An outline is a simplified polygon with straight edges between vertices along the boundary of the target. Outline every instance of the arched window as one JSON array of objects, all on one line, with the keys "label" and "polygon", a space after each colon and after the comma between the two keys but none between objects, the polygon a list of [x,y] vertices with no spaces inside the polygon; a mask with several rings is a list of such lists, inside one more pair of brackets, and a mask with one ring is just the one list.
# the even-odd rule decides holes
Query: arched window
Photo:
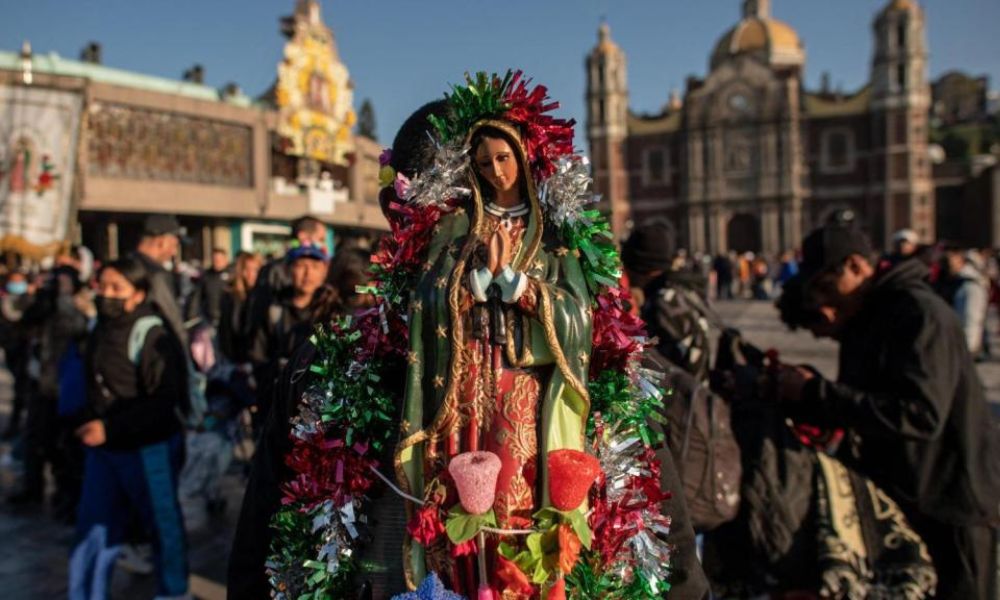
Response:
[{"label": "arched window", "polygon": [[821,158],[821,170],[825,172],[848,172],[854,169],[854,154],[853,133],[848,129],[835,129],[824,132],[822,139]]}]

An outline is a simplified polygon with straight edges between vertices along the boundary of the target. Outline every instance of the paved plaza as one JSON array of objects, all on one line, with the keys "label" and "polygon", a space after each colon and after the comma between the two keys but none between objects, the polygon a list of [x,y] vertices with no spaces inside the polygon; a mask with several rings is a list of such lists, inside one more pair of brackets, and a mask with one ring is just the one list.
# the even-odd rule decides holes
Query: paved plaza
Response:
[{"label": "paved plaza", "polygon": [[[0,581],[4,585],[0,597],[9,600],[37,600],[66,597],[67,555],[73,533],[71,526],[57,524],[51,517],[48,509],[15,510],[0,501]],[[763,348],[779,348],[783,361],[809,363],[828,376],[836,375],[836,345],[830,341],[816,340],[807,332],[789,332],[778,322],[774,308],[767,302],[733,301],[717,305],[718,311],[726,322],[742,331],[749,341]],[[230,543],[244,484],[243,466],[237,461],[226,476],[224,486],[228,503],[226,514],[189,533],[192,591],[196,597],[207,600],[224,599],[225,572]],[[155,585],[152,576],[138,576],[118,568],[113,583],[113,598],[131,600],[153,597]],[[12,491],[20,463],[10,455],[14,449],[10,443],[0,444],[0,494],[7,495]],[[995,409],[1000,408],[1000,361],[980,364],[979,370]],[[0,424],[10,409],[10,376],[5,370],[0,370]],[[993,356],[1000,356],[999,346]]]}]

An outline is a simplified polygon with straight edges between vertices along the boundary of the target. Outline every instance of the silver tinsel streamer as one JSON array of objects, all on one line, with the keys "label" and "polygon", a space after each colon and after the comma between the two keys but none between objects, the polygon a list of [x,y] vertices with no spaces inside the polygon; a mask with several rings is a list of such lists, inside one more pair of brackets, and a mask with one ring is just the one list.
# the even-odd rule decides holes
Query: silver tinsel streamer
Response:
[{"label": "silver tinsel streamer", "polygon": [[450,199],[471,195],[471,190],[461,185],[467,181],[469,167],[468,148],[459,139],[442,145],[431,136],[436,148],[432,166],[415,176],[411,181],[403,200],[422,206],[442,206]]},{"label": "silver tinsel streamer", "polygon": [[[665,541],[670,529],[671,519],[660,512],[658,505],[641,509],[638,522],[629,522],[630,529],[624,553],[611,569],[624,581],[630,581],[635,577],[639,577],[648,584],[651,590],[658,593],[665,590],[670,571],[671,546]],[[635,477],[653,477],[643,456],[646,449],[638,435],[632,430],[608,425],[598,441],[597,454],[606,477],[606,494],[609,505],[626,501],[625,508],[632,504],[641,504],[648,498],[632,484]],[[642,379],[655,376],[656,372],[639,375]],[[649,393],[635,386],[636,393]]]},{"label": "silver tinsel streamer", "polygon": [[573,155],[560,157],[555,163],[555,172],[540,184],[538,192],[543,209],[553,224],[560,228],[569,222],[570,226],[583,218],[583,213],[590,205],[599,201],[599,196],[593,194],[589,163],[587,158]]},{"label": "silver tinsel streamer", "polygon": [[320,532],[321,545],[317,560],[321,562],[326,562],[326,571],[334,576],[339,569],[342,560],[350,558],[353,552],[352,544],[359,536],[355,505],[357,501],[348,501],[342,506],[338,507],[334,506],[332,501],[328,500],[314,509],[312,533]]}]

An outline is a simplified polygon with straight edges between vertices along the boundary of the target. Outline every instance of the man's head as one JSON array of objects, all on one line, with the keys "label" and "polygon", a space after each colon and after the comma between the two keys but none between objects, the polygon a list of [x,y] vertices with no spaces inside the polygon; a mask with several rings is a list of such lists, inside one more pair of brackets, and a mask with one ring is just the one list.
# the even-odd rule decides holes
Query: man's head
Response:
[{"label": "man's head", "polygon": [[328,257],[325,251],[315,246],[301,246],[290,251],[286,257],[291,275],[295,297],[311,297],[324,283],[327,275],[328,265]]},{"label": "man's head", "polygon": [[662,224],[650,224],[637,227],[622,246],[622,259],[630,281],[635,286],[642,287],[657,276],[670,269],[675,252],[672,234],[668,227]]},{"label": "man's head", "polygon": [[853,227],[840,224],[827,224],[809,234],[803,242],[802,249],[803,259],[800,271],[803,283],[803,296],[809,304],[816,307],[826,322],[817,327],[825,333],[836,335],[842,328],[861,308],[865,293],[875,272],[870,257],[872,253],[870,244],[864,234]]},{"label": "man's head", "polygon": [[163,264],[172,260],[179,254],[180,240],[186,231],[180,225],[176,218],[171,215],[161,215],[155,214],[149,216],[145,219],[141,238],[137,250],[155,262]]},{"label": "man's head", "polygon": [[942,249],[943,265],[947,275],[953,276],[957,276],[966,264],[967,260],[967,255],[964,249],[955,245],[945,245]]},{"label": "man's head", "polygon": [[327,229],[325,224],[317,218],[308,215],[299,218],[292,222],[292,235],[298,241],[300,245],[310,245],[325,248],[326,246]]},{"label": "man's head", "polygon": [[893,250],[898,256],[905,257],[911,256],[917,251],[919,243],[919,237],[915,231],[911,229],[903,229],[896,232],[892,238]]},{"label": "man's head", "polygon": [[213,249],[211,257],[211,266],[214,271],[224,271],[229,265],[229,260],[228,253],[225,249],[217,247]]}]

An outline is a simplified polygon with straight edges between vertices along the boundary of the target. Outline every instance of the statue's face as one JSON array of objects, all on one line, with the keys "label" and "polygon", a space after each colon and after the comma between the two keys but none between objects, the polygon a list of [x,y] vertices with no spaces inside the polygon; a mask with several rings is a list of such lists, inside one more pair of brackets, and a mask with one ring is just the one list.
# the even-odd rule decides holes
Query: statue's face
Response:
[{"label": "statue's face", "polygon": [[516,156],[510,145],[505,139],[499,138],[484,137],[476,150],[474,157],[478,173],[498,192],[507,192],[515,188],[518,182],[519,168]]}]

